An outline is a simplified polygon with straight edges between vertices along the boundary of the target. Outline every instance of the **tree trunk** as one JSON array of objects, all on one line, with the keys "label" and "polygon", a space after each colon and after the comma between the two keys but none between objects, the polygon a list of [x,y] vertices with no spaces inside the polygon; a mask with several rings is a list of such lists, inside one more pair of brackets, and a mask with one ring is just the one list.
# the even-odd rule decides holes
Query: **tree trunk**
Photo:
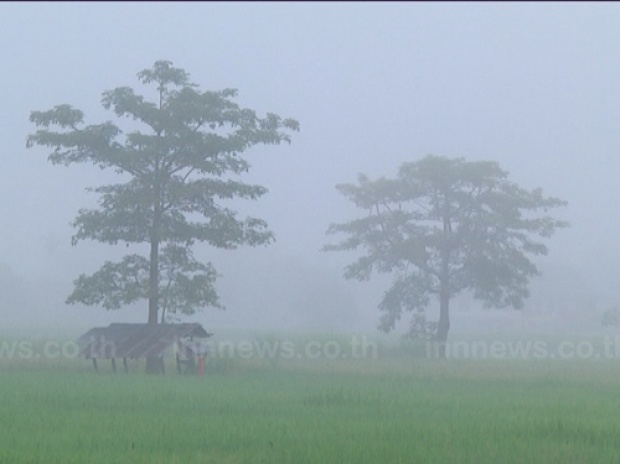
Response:
[{"label": "tree trunk", "polygon": [[159,278],[158,267],[158,263],[159,243],[154,237],[151,242],[150,259],[149,288],[149,303],[148,324],[158,324],[158,282]]},{"label": "tree trunk", "polygon": [[[158,290],[159,278],[159,262],[158,264],[161,218],[161,209],[160,202],[161,190],[159,184],[155,184],[154,199],[153,221],[150,239],[150,256],[149,279],[149,302],[148,325],[158,325],[158,310],[159,294]],[[146,374],[157,374],[162,373],[162,360],[157,357],[151,356],[146,358]]]},{"label": "tree trunk", "polygon": [[435,340],[435,348],[434,352],[435,356],[442,359],[446,358],[446,348],[448,333],[450,328],[449,307],[450,295],[448,287],[442,283],[440,293],[440,313]]},{"label": "tree trunk", "polygon": [[451,234],[452,232],[448,206],[446,206],[446,212],[444,213],[443,224],[444,243],[442,244],[441,255],[440,294],[439,293],[440,305],[440,313],[435,340],[435,356],[442,359],[446,358],[446,349],[448,333],[450,328],[449,305],[451,295],[450,282],[450,274]]},{"label": "tree trunk", "polygon": [[[150,292],[149,297],[149,304],[148,325],[158,325],[158,319],[158,254],[159,244],[157,240],[151,240],[150,263],[150,269],[149,288]],[[151,356],[146,358],[146,374],[157,374],[161,373],[161,360],[157,357]]]}]

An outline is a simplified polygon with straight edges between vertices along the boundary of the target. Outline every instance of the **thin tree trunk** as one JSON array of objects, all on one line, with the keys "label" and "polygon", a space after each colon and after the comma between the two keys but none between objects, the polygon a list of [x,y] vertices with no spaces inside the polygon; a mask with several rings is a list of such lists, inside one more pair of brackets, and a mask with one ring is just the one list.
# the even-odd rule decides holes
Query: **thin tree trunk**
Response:
[{"label": "thin tree trunk", "polygon": [[152,324],[156,325],[158,322],[158,268],[158,263],[159,245],[158,241],[153,239],[151,242],[150,259],[149,286],[149,303],[148,324]]},{"label": "thin tree trunk", "polygon": [[446,347],[449,329],[450,329],[449,307],[450,295],[449,290],[442,282],[440,294],[440,313],[435,340],[435,356],[436,356],[442,359],[446,358]]},{"label": "thin tree trunk", "polygon": [[450,283],[450,270],[449,265],[450,261],[451,247],[450,241],[452,232],[448,206],[446,208],[443,223],[444,242],[442,246],[441,255],[441,259],[440,290],[439,294],[440,304],[440,313],[435,340],[435,356],[442,359],[446,358],[446,351],[448,334],[450,327],[449,306],[451,294]]},{"label": "thin tree trunk", "polygon": [[[158,325],[157,315],[158,317],[158,252],[159,244],[156,240],[151,242],[150,263],[150,275],[149,284],[150,288],[149,303],[149,308],[148,325]],[[157,374],[161,373],[161,362],[158,357],[150,356],[146,358],[146,365],[145,369],[147,374]]]},{"label": "thin tree trunk", "polygon": [[[161,218],[161,198],[160,200],[161,192],[159,184],[156,184],[154,194],[154,212],[150,243],[150,257],[149,280],[149,302],[148,325],[158,325],[158,312],[159,294],[158,290],[159,276],[159,249]],[[158,374],[162,371],[161,360],[157,357],[150,356],[146,360],[146,374]]]}]

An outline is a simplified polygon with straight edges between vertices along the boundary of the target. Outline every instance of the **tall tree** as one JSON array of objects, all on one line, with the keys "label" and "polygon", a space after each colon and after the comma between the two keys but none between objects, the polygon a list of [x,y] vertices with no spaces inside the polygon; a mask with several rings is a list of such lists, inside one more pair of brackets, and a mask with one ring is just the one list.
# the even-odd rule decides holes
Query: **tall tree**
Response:
[{"label": "tall tree", "polygon": [[437,356],[444,357],[450,322],[449,301],[461,291],[470,290],[489,307],[521,307],[527,295],[529,278],[538,274],[538,269],[528,256],[547,254],[547,248],[537,237],[550,237],[555,230],[569,225],[546,214],[549,209],[565,205],[564,201],[551,197],[544,197],[541,188],[529,191],[509,181],[507,173],[494,161],[469,162],[461,158],[453,159],[435,156],[428,156],[418,161],[402,164],[395,179],[381,178],[373,182],[364,175],[359,175],[358,184],[337,184],[337,189],[358,207],[368,211],[363,218],[329,226],[328,234],[343,234],[347,237],[339,243],[326,245],[324,250],[354,250],[360,248],[366,252],[345,269],[345,278],[367,280],[373,271],[394,274],[391,287],[385,292],[379,306],[381,312],[380,329],[387,332],[392,330],[405,311],[412,312],[410,335],[425,333],[429,326],[426,320],[426,311],[434,297],[439,303],[439,319],[433,330]]},{"label": "tall tree", "polygon": [[240,220],[236,213],[217,201],[238,198],[256,200],[268,191],[262,186],[243,183],[238,177],[251,167],[240,155],[255,144],[278,144],[290,141],[290,132],[299,130],[298,122],[270,113],[261,118],[253,110],[240,107],[234,100],[238,90],[203,91],[189,80],[189,74],[168,61],[157,61],[152,68],[136,74],[142,84],[155,86],[157,98],[153,103],[129,87],[120,87],[102,93],[102,106],[120,118],[129,118],[140,123],[143,130],[134,130],[124,133],[111,120],[97,125],[84,125],[84,113],[64,103],[48,111],[33,111],[29,118],[39,129],[28,137],[27,146],[41,145],[53,149],[48,159],[54,164],[88,163],[123,174],[125,182],[88,189],[100,195],[99,208],[90,210],[80,209],[73,225],[77,230],[71,242],[90,239],[114,245],[120,242],[131,244],[147,243],[151,246],[148,258],[135,254],[127,256],[119,263],[106,262],[99,271],[90,276],[82,275],[75,281],[74,291],[67,299],[68,303],[100,304],[111,310],[144,298],[148,300],[148,323],[157,324],[160,311],[191,313],[204,306],[221,306],[213,286],[217,274],[211,264],[197,263],[190,250],[196,242],[205,242],[215,247],[231,249],[243,244],[256,245],[269,243],[274,237],[264,220],[250,217]]}]

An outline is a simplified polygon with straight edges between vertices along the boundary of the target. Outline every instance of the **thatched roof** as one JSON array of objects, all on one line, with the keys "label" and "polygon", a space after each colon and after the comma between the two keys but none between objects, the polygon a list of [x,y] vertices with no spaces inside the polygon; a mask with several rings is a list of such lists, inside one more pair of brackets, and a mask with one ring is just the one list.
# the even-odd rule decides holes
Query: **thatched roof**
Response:
[{"label": "thatched roof", "polygon": [[114,323],[106,327],[93,328],[80,337],[77,341],[80,351],[80,356],[90,359],[129,358],[138,358],[163,355],[164,350],[180,339],[186,337],[204,338],[213,335],[206,332],[200,324],[196,323],[168,324],[159,324],[155,325],[132,323]]}]

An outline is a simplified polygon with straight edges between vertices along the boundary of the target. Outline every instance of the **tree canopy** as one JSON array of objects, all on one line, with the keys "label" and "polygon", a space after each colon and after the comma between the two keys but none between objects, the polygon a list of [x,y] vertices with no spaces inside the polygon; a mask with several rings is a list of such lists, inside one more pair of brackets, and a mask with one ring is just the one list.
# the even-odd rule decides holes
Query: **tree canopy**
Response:
[{"label": "tree canopy", "polygon": [[167,61],[156,61],[152,68],[140,71],[137,76],[142,85],[155,87],[157,101],[149,101],[128,86],[102,92],[101,104],[118,118],[133,120],[132,129],[138,122],[141,130],[124,131],[111,121],[85,126],[83,112],[67,104],[58,105],[48,111],[32,111],[29,120],[39,128],[27,138],[27,147],[38,145],[52,149],[48,159],[55,165],[89,164],[123,174],[123,182],[88,189],[100,197],[97,209],[80,209],[73,223],[76,230],[71,243],[89,239],[113,245],[149,243],[149,257],[133,254],[124,257],[120,263],[106,262],[95,274],[79,276],[67,303],[80,303],[114,309],[141,299],[149,299],[148,323],[164,319],[164,312],[191,314],[199,308],[209,306],[222,307],[214,287],[217,273],[211,264],[200,263],[193,256],[192,245],[203,242],[218,248],[232,249],[242,245],[254,246],[271,242],[275,238],[264,220],[252,217],[238,218],[237,213],[224,205],[222,200],[239,199],[256,200],[267,192],[266,188],[241,182],[238,176],[249,170],[250,165],[241,155],[253,145],[290,143],[290,132],[299,130],[298,122],[272,113],[260,118],[254,110],[241,107],[235,102],[238,90],[203,91],[191,81],[188,73]]},{"label": "tree canopy", "polygon": [[327,233],[346,236],[338,243],[326,245],[323,249],[337,251],[362,249],[364,254],[345,268],[345,278],[367,280],[373,272],[390,273],[394,276],[390,287],[384,294],[379,306],[381,312],[380,329],[390,331],[405,312],[412,312],[410,335],[420,334],[427,330],[426,311],[433,300],[439,300],[440,314],[434,335],[437,341],[445,343],[449,329],[449,300],[461,291],[470,290],[476,298],[493,307],[521,307],[528,294],[528,281],[539,272],[530,256],[547,255],[547,246],[539,239],[550,237],[557,229],[569,225],[546,214],[548,210],[565,205],[563,200],[544,196],[541,189],[527,190],[508,180],[508,174],[494,161],[469,161],[429,155],[418,161],[400,165],[396,178],[372,180],[362,174],[358,176],[358,183],[337,185],[338,191],[367,213],[361,218],[329,226]]}]

